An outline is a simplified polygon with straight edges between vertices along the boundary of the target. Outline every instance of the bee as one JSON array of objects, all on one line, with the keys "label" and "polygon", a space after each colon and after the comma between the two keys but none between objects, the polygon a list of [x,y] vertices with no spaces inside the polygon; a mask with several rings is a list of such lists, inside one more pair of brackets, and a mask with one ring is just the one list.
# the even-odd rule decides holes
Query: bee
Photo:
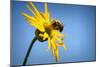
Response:
[{"label": "bee", "polygon": [[60,30],[58,31],[62,32],[64,27],[62,23],[58,20],[52,20],[52,25],[55,30]]}]

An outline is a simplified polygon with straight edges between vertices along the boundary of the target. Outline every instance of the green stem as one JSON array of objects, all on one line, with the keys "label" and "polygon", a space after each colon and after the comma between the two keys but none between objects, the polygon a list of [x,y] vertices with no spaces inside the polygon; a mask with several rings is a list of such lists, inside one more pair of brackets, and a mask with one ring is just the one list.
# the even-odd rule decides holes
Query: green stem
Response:
[{"label": "green stem", "polygon": [[34,37],[29,47],[26,55],[23,63],[23,66],[27,65],[26,64],[30,53],[33,45],[37,39],[37,37]]}]

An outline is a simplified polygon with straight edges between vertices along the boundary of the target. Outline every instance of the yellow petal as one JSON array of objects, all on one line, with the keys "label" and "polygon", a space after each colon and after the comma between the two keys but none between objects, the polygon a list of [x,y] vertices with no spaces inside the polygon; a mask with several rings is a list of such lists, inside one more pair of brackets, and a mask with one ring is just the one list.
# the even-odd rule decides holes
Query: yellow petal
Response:
[{"label": "yellow petal", "polygon": [[25,19],[29,19],[34,21],[34,22],[38,23],[38,20],[35,18],[31,16],[30,16],[27,14],[23,12],[21,12],[21,15],[24,16]]},{"label": "yellow petal", "polygon": [[59,46],[63,46],[65,44],[62,42],[57,44]]},{"label": "yellow petal", "polygon": [[34,15],[35,15],[34,11],[32,9],[29,5],[26,5],[26,8]]},{"label": "yellow petal", "polygon": [[64,35],[57,31],[55,31],[55,36],[59,36],[63,37]]},{"label": "yellow petal", "polygon": [[[44,24],[44,17],[43,16],[41,16],[40,12],[36,8],[34,4],[32,4],[32,2],[29,3],[29,5],[26,5],[27,8],[35,17],[42,26]],[[34,6],[36,11],[37,10],[38,11],[38,14],[34,11],[34,8],[32,7],[31,6]],[[29,5],[30,5],[30,6]],[[33,8],[33,9],[32,9]],[[40,14],[40,15],[39,15]]]},{"label": "yellow petal", "polygon": [[55,54],[53,47],[51,45],[52,53],[53,57]]},{"label": "yellow petal", "polygon": [[27,14],[23,12],[21,12],[21,15],[24,16],[24,17],[28,22],[31,26],[33,26],[42,32],[46,31],[45,30],[44,27],[40,24],[39,23],[37,20],[38,19],[33,18],[35,17],[30,16]]},{"label": "yellow petal", "polygon": [[55,55],[56,46],[55,45],[53,40],[51,38],[50,42],[51,40],[51,48],[53,56]]},{"label": "yellow petal", "polygon": [[40,19],[41,21],[45,22],[45,21],[38,10],[37,9],[35,5],[31,2],[29,2],[29,5],[32,6],[32,7],[34,11],[34,15]]},{"label": "yellow petal", "polygon": [[63,37],[65,35],[61,34],[58,30],[52,30],[52,34],[50,35],[54,36]]},{"label": "yellow petal", "polygon": [[45,19],[45,14],[41,12],[40,13],[43,19]]},{"label": "yellow petal", "polygon": [[57,49],[57,45],[55,40],[56,39],[52,38],[51,43],[54,50],[56,50]]},{"label": "yellow petal", "polygon": [[62,41],[63,43],[62,38],[56,37],[57,42],[62,43]]},{"label": "yellow petal", "polygon": [[49,22],[50,16],[48,9],[47,3],[43,4],[45,5],[45,16],[46,22]]},{"label": "yellow petal", "polygon": [[[38,24],[32,22],[34,21],[27,19],[26,19],[29,23],[29,24],[33,26],[40,31],[43,32],[45,31],[43,27]],[[32,23],[34,24],[31,24]]]},{"label": "yellow petal", "polygon": [[55,52],[56,62],[60,61],[59,60],[59,55],[58,48]]},{"label": "yellow petal", "polygon": [[29,5],[26,5],[26,7],[35,17],[35,18],[39,23],[40,24],[43,26],[44,22],[41,20],[44,19],[44,18],[42,15],[43,18],[41,19],[39,16],[38,17]]}]

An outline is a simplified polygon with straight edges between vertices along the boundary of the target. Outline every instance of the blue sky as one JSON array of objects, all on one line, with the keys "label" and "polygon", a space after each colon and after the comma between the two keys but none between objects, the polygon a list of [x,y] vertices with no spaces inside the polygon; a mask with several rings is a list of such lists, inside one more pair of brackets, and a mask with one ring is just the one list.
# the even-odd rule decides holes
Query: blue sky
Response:
[{"label": "blue sky", "polygon": [[[96,34],[95,30],[96,22],[96,7],[94,6],[84,6],[80,5],[64,4],[60,4],[48,3],[49,12],[50,12],[52,18],[60,20],[64,25],[64,29],[62,33],[65,35],[64,42],[68,49],[66,50],[68,51],[64,51],[63,47],[59,47],[59,51],[60,59],[59,63],[66,62],[70,62],[87,61],[91,61],[95,60],[96,55],[95,57],[96,41]],[[34,34],[35,28],[30,26],[20,14],[20,12],[24,12],[30,15],[32,15],[25,7],[25,5],[29,2],[19,1],[13,1],[12,3],[11,22],[12,20],[11,25],[11,64],[14,65],[22,65],[25,56],[28,48],[30,44],[32,39],[35,35]],[[51,51],[46,51],[47,49],[47,42],[42,42],[36,41],[33,47],[28,60],[28,65],[31,64],[40,64],[55,63],[55,59],[52,55]],[[44,8],[43,3],[35,2],[34,3],[41,12],[45,11],[44,10]]]}]

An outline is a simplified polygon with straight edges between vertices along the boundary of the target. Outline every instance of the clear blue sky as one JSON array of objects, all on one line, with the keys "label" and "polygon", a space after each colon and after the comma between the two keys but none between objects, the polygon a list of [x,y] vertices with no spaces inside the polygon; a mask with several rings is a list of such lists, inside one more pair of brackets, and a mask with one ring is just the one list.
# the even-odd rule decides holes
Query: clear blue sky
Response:
[{"label": "clear blue sky", "polygon": [[[64,29],[62,33],[65,35],[66,35],[64,41],[65,45],[68,47],[67,51],[63,51],[65,50],[61,47],[59,47],[59,51],[60,59],[59,63],[66,62],[70,62],[87,61],[94,61],[96,56],[95,57],[95,52],[96,40],[95,42],[96,34],[95,30],[96,20],[96,7],[94,6],[85,6],[79,5],[63,4],[59,4],[49,3],[48,5],[50,13],[51,13],[52,18],[54,18],[60,20],[64,25]],[[13,1],[11,7],[12,8],[11,17],[11,34],[12,32],[11,36],[12,40],[11,41],[11,64],[14,65],[22,65],[25,56],[30,43],[31,43],[32,38],[36,35],[34,35],[35,28],[30,26],[29,25],[25,20],[20,14],[21,11],[26,13],[30,15],[32,15],[25,7],[25,5],[29,2],[24,2]],[[36,41],[29,57],[27,65],[28,64],[40,64],[55,63],[55,58],[52,56],[51,51],[46,51],[48,42],[47,44],[47,42],[40,43],[42,42]],[[35,2],[34,4],[36,5],[38,9],[42,12],[44,11],[44,8],[43,3],[39,3]]]}]

